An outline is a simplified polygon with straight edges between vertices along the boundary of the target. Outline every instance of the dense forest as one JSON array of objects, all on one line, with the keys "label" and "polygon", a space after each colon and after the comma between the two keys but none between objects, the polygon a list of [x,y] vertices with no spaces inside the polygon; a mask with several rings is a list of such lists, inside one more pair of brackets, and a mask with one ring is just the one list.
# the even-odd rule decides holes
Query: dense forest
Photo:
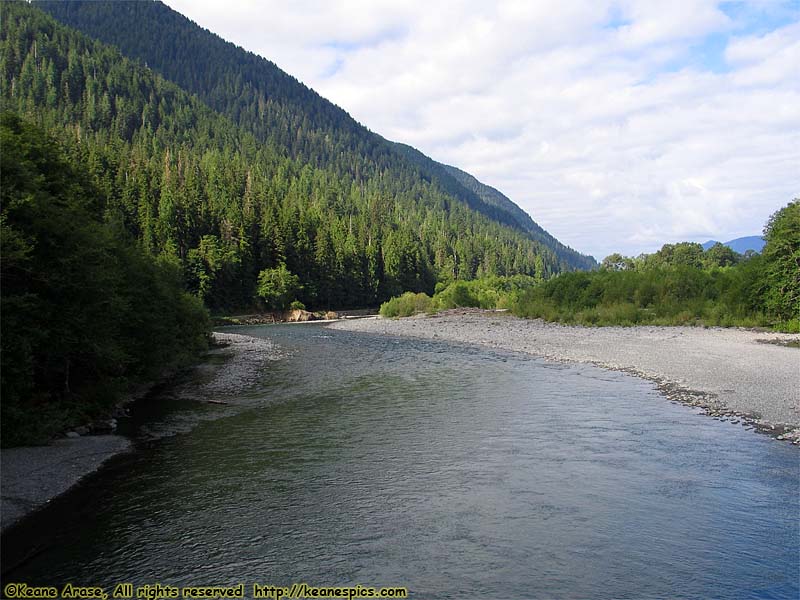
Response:
[{"label": "dense forest", "polygon": [[131,383],[153,379],[168,370],[192,361],[207,346],[208,316],[198,298],[185,292],[178,266],[143,251],[119,221],[106,219],[104,203],[90,176],[64,154],[41,129],[8,113],[0,121],[0,160],[2,213],[0,221],[2,296],[0,300],[2,376],[2,445],[45,441],[68,424],[89,422],[106,412]]},{"label": "dense forest", "polygon": [[[409,146],[389,142],[360,125],[344,111],[323,98],[268,61],[227,42],[159,2],[135,2],[83,1],[61,2],[39,1],[35,3],[64,23],[120,49],[125,56],[136,59],[199,98],[205,103],[284,155],[332,172],[348,181],[366,181],[378,176],[394,195],[425,194],[427,189],[448,196],[439,206],[447,210],[453,198],[495,221],[517,229],[544,246],[542,263],[549,273],[595,267],[595,261],[563,245],[533,222],[527,214],[497,191],[482,184],[467,174],[436,162]],[[465,271],[458,264],[454,267],[469,279],[472,267]],[[413,189],[418,181],[426,182],[425,188]]]},{"label": "dense forest", "polygon": [[771,216],[764,229],[765,245],[761,254],[751,252],[741,255],[718,243],[704,251],[698,243],[665,244],[659,251],[633,258],[614,253],[604,259],[600,269],[592,272],[568,272],[543,281],[524,276],[508,277],[492,277],[470,281],[459,281],[440,287],[432,298],[423,293],[408,292],[383,304],[380,314],[393,317],[457,307],[506,308],[519,316],[582,325],[630,325],[643,324],[676,325],[767,326],[786,331],[800,332],[800,200],[794,200]]}]

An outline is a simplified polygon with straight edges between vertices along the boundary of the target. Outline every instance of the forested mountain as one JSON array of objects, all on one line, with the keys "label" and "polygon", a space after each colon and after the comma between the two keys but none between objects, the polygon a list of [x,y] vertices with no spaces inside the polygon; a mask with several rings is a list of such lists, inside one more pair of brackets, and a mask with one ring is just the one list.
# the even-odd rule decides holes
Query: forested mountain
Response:
[{"label": "forested mountain", "polygon": [[442,165],[443,169],[458,181],[463,187],[474,192],[487,205],[496,207],[508,214],[513,220],[514,224],[528,233],[535,240],[550,248],[563,262],[584,269],[590,269],[596,266],[595,260],[591,257],[583,255],[577,255],[574,250],[564,245],[542,228],[523,210],[498,190],[481,182],[471,175],[453,166]]},{"label": "forested mountain", "polygon": [[105,42],[115,45],[127,56],[136,58],[200,98],[211,107],[232,119],[261,141],[270,142],[278,151],[301,161],[336,170],[338,174],[359,179],[376,175],[421,178],[493,219],[529,232],[546,233],[537,240],[556,252],[559,269],[592,268],[594,261],[560,244],[535,224],[527,214],[505,197],[503,202],[488,201],[472,182],[466,184],[448,168],[406,146],[390,143],[357,123],[346,113],[264,59],[224,41],[159,2],[138,2],[121,4],[114,2],[44,2],[36,2],[61,21]]},{"label": "forested mountain", "polygon": [[522,230],[554,253],[553,260],[544,260],[550,272],[595,267],[595,261],[564,246],[536,225],[527,214],[505,197],[503,202],[488,201],[474,177],[468,184],[451,170],[407,146],[390,143],[357,123],[345,112],[282,71],[274,64],[221,39],[159,2],[140,2],[78,1],[68,2],[36,1],[38,5],[63,22],[105,42],[115,45],[126,55],[138,59],[190,92],[255,135],[258,140],[270,142],[291,157],[322,167],[335,169],[338,174],[361,179],[379,174],[404,180],[400,189],[406,191],[409,176],[432,182],[436,187],[496,221]]},{"label": "forested mountain", "polygon": [[[103,200],[106,219],[119,221],[148,251],[182,266],[187,286],[215,310],[254,306],[259,272],[284,265],[300,279],[299,299],[311,306],[337,307],[374,304],[404,290],[431,291],[437,281],[519,273],[545,275],[587,265],[585,257],[557,252],[534,240],[507,212],[486,203],[422,155],[412,157],[356,123],[343,112],[267,62],[220,40],[159,3],[43,3],[3,2],[2,9],[2,107],[31,118],[60,140],[71,159],[91,174]],[[96,15],[95,26],[120,35],[134,48],[162,50],[140,61],[128,59],[115,49],[54,21],[37,6],[75,17]],[[193,94],[158,74],[155,63],[159,56],[167,71]]]},{"label": "forested mountain", "polygon": [[578,269],[592,269],[598,265],[593,257],[580,254],[569,247],[562,244],[532,220],[527,213],[496,189],[482,183],[471,175],[454,167],[436,162],[414,148],[404,144],[394,143],[395,148],[420,168],[421,172],[436,179],[448,193],[466,202],[470,207],[500,223],[523,231],[528,237],[540,243],[554,254],[562,271]]}]

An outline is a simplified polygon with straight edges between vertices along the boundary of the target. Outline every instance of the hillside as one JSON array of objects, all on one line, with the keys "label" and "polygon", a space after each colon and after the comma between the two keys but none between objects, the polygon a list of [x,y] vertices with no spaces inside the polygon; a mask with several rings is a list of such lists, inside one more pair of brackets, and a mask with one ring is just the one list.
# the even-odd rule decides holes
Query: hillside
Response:
[{"label": "hillside", "polygon": [[576,252],[571,248],[564,245],[533,221],[532,217],[498,190],[482,183],[471,175],[455,167],[442,165],[444,169],[466,188],[476,193],[484,203],[498,208],[512,217],[516,226],[526,231],[531,238],[538,241],[554,251],[560,259],[569,264],[575,264],[582,269],[593,269],[597,264],[592,257],[580,255],[578,260],[575,256]]},{"label": "hillside", "polygon": [[466,174],[459,175],[408,146],[390,143],[359,124],[341,109],[323,98],[269,61],[243,50],[200,27],[160,2],[44,2],[35,3],[66,24],[119,48],[127,56],[135,58],[198,97],[205,103],[284,155],[326,169],[333,169],[340,176],[359,181],[379,177],[396,181],[398,192],[408,193],[419,180],[497,222],[516,229],[544,247],[539,250],[549,273],[595,267],[595,261],[564,246],[538,227],[520,208],[504,197],[502,202],[493,201],[483,190],[484,186]]},{"label": "hillside", "polygon": [[[339,153],[339,160],[322,167],[286,155],[285,149],[259,140],[253,134],[144,65],[121,56],[119,51],[62,25],[26,2],[2,3],[0,71],[3,107],[34,119],[62,143],[69,156],[93,177],[108,219],[118,221],[147,251],[181,267],[188,287],[214,311],[256,306],[260,301],[259,279],[265,270],[287,268],[298,280],[297,298],[308,306],[334,307],[374,305],[405,290],[432,291],[436,282],[493,274],[552,274],[564,269],[555,254],[520,231],[493,220],[450,195],[438,182],[421,176],[413,165],[392,166],[367,177],[359,165],[377,164],[360,155]],[[357,177],[346,171],[352,163],[361,174]]]}]

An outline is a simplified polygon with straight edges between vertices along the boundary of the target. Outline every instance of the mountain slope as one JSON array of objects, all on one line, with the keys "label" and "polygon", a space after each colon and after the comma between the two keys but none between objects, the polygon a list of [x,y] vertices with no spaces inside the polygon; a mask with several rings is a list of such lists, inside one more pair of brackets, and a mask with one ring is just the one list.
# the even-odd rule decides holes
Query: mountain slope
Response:
[{"label": "mountain slope", "polygon": [[301,279],[298,299],[310,306],[330,307],[374,305],[405,290],[431,292],[437,281],[519,273],[546,276],[564,269],[554,251],[534,241],[519,228],[503,225],[450,194],[442,181],[426,178],[410,160],[398,161],[370,176],[347,171],[376,167],[375,155],[343,153],[323,166],[289,156],[285,148],[257,139],[254,134],[140,63],[124,58],[118,50],[81,34],[25,2],[0,2],[0,99],[3,109],[26,115],[59,140],[68,156],[92,177],[105,218],[125,228],[148,251],[181,268],[189,288],[215,310],[251,307],[258,303],[263,271],[284,266]]},{"label": "mountain slope", "polygon": [[42,1],[34,3],[63,22],[105,42],[115,45],[126,55],[139,60],[188,91],[198,96],[201,100],[286,156],[327,169],[333,169],[340,175],[360,181],[389,174],[404,181],[402,191],[407,192],[412,179],[422,179],[456,200],[500,223],[518,229],[554,254],[555,271],[592,268],[596,262],[559,243],[540,228],[511,201],[491,202],[477,188],[483,184],[464,185],[463,178],[456,177],[443,166],[409,147],[388,142],[359,124],[344,111],[320,96],[270,62],[227,42],[159,2],[62,2]]},{"label": "mountain slope", "polygon": [[575,262],[581,269],[593,269],[596,265],[595,259],[581,254],[579,259],[575,258],[576,251],[560,242],[541,227],[522,209],[498,190],[479,181],[471,175],[455,167],[443,165],[441,166],[466,188],[473,191],[487,204],[497,207],[512,217],[518,226],[528,233],[532,238],[550,248],[564,261],[570,263]]}]

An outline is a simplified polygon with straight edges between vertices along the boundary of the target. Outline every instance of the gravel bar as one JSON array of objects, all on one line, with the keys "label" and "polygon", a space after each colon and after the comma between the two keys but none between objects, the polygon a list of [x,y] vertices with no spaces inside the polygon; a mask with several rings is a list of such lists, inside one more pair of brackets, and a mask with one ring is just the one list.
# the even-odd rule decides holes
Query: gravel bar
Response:
[{"label": "gravel bar", "polygon": [[402,319],[366,319],[338,322],[329,326],[336,329],[451,341],[525,353],[554,361],[589,363],[605,368],[623,371],[651,380],[671,399],[700,407],[713,416],[740,420],[776,437],[800,444],[800,349],[785,344],[800,344],[800,335],[732,328],[640,326],[632,327],[594,327],[568,326],[536,320],[521,319],[502,312],[461,309],[430,316],[420,316]]},{"label": "gravel bar", "polygon": [[129,449],[131,444],[126,438],[116,435],[97,435],[55,440],[50,446],[24,447],[4,449],[0,453],[0,480],[1,500],[0,521],[4,529],[72,487],[82,478],[98,469],[108,458]]}]

